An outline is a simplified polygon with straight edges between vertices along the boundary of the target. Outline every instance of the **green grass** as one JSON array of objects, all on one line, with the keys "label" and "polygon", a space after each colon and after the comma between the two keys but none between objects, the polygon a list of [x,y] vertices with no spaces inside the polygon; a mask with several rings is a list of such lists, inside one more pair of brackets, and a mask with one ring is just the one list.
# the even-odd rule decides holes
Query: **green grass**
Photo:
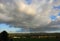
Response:
[{"label": "green grass", "polygon": [[19,38],[21,39],[16,38],[12,40],[15,41],[57,41],[57,39],[42,39],[34,38],[36,39],[32,38]]}]

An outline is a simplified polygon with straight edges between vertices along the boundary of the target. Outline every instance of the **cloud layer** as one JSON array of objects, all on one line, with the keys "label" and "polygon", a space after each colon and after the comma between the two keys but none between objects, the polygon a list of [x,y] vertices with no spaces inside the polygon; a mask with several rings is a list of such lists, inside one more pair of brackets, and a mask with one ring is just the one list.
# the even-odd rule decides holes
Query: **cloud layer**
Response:
[{"label": "cloud layer", "polygon": [[[26,28],[25,29],[26,31],[30,29],[30,31],[35,30],[33,31],[37,30],[36,31],[40,31],[44,30],[42,31],[47,30],[44,28],[46,28],[50,29],[48,28],[53,27],[53,28],[55,27],[51,25],[55,25],[54,24],[55,22],[52,24],[50,23],[53,22],[50,17],[50,15],[54,15],[57,16],[57,12],[58,14],[59,10],[56,11],[52,9],[53,5],[55,5],[54,2],[54,0],[48,0],[50,1],[46,0],[32,0],[30,4],[25,3],[29,1],[23,0],[0,0],[0,23],[5,23],[11,26],[18,27]],[[49,24],[50,26],[48,26]],[[54,26],[56,27],[56,25]],[[57,2],[57,4],[58,4],[58,3]],[[57,23],[58,25],[58,22]],[[57,25],[57,27],[58,27],[58,26]],[[38,29],[39,29],[40,30],[38,30]]]}]

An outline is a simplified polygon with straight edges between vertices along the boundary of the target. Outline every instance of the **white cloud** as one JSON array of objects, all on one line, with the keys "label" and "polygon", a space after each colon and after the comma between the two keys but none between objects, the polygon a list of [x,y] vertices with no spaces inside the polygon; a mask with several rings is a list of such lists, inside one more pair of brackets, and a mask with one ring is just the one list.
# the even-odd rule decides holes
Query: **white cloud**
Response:
[{"label": "white cloud", "polygon": [[[52,4],[53,0],[52,0],[47,3],[46,4],[46,0],[40,0],[42,1],[37,0],[33,0],[31,4],[29,5],[25,4],[24,1],[25,0],[13,0],[12,5],[8,0],[7,2],[11,5],[7,5],[5,1],[5,3],[0,3],[2,4],[4,4],[0,6],[2,8],[6,8],[4,9],[0,9],[0,11],[3,11],[1,12],[0,13],[0,22],[3,22],[12,26],[19,27],[21,26],[25,28],[29,28],[27,29],[32,28],[45,27],[46,26],[52,22],[49,16],[51,15],[52,12],[53,14],[52,10],[53,12],[52,7],[53,2]],[[13,10],[13,8],[14,8],[14,9]],[[55,11],[54,10],[54,12],[55,12]]]}]

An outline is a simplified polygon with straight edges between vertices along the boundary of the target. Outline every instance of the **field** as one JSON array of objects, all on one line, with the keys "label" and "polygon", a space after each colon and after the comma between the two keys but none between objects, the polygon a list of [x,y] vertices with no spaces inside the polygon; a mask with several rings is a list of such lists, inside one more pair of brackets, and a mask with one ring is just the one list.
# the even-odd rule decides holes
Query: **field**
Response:
[{"label": "field", "polygon": [[56,39],[43,39],[33,38],[35,39],[31,38],[27,38],[21,39],[16,38],[12,40],[15,41],[59,41]]},{"label": "field", "polygon": [[21,37],[19,38],[13,38],[13,41],[60,41],[60,33],[42,33],[38,34],[34,33],[36,34],[23,34],[25,35],[21,34],[9,34],[13,36],[13,35],[17,37]]},{"label": "field", "polygon": [[9,38],[13,40],[14,41],[60,41],[60,33],[35,33],[27,34],[15,33],[11,33],[10,35],[9,33]]}]

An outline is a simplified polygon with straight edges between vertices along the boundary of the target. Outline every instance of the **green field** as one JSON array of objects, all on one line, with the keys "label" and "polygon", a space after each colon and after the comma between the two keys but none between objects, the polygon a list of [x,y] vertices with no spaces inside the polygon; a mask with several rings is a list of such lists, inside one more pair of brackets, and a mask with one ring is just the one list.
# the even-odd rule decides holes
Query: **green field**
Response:
[{"label": "green field", "polygon": [[[15,37],[13,36],[17,37],[21,37],[19,38],[13,38],[13,41],[60,41],[60,33],[37,33],[27,34],[23,34],[19,33],[21,34],[17,33],[19,34],[15,33],[14,34],[10,34],[10,36]],[[40,39],[39,37],[40,35]],[[24,38],[25,37],[27,38]]]},{"label": "green field", "polygon": [[56,39],[43,39],[33,38],[35,39],[30,38],[26,38],[22,39],[23,38],[18,39],[16,38],[12,40],[15,41],[59,41]]}]

